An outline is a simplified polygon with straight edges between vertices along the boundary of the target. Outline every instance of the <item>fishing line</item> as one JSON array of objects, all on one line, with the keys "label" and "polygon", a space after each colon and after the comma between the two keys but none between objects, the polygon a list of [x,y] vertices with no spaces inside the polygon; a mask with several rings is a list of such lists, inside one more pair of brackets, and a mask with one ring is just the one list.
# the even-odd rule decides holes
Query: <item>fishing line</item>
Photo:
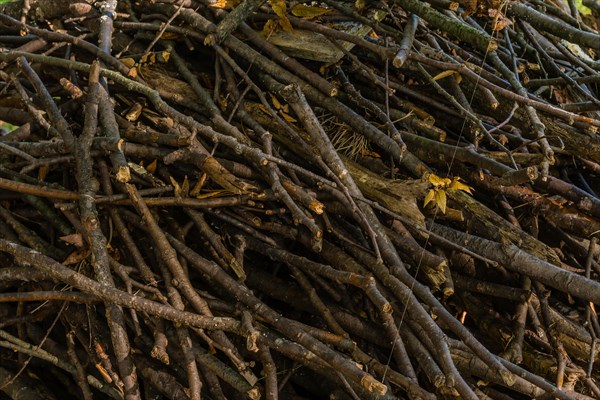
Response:
[{"label": "fishing line", "polygon": [[[409,288],[411,293],[417,281],[417,276],[420,270],[426,247],[429,245],[429,237],[432,231],[439,209],[439,207],[436,207],[432,219],[432,223],[427,231],[427,236],[416,267],[413,280]],[[460,141],[462,139],[467,122],[467,117],[464,117],[457,141],[448,167],[448,170],[445,177],[449,179],[457,153]],[[398,334],[403,323],[407,311],[410,304],[410,297],[407,297],[404,302],[404,306],[397,326]],[[392,347],[390,351],[384,372],[382,375],[382,381],[386,379],[387,370],[391,362],[393,351],[395,347],[396,340],[392,340]],[[477,87],[479,86],[481,76],[481,72],[477,76],[469,102],[469,108],[473,103]],[[490,51],[490,46],[488,44],[481,63],[480,71],[482,71],[484,67]],[[493,32],[490,38],[490,44],[494,39],[494,35]],[[504,6],[500,5],[499,9]]]}]

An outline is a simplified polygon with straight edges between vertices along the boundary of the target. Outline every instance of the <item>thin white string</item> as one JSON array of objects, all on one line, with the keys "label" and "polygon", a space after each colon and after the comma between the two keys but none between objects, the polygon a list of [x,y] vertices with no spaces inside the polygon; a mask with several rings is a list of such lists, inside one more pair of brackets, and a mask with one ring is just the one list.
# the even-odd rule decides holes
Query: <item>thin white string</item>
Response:
[{"label": "thin white string", "polygon": [[[414,275],[414,278],[409,288],[411,293],[412,293],[421,266],[425,251],[425,247],[429,244],[429,236],[433,227],[431,225],[427,232],[427,237],[419,258]],[[454,147],[454,151],[451,158],[446,175],[447,179],[450,175],[452,168],[458,149],[458,145],[463,136],[464,130],[468,119],[464,117],[457,142],[457,143]],[[398,335],[410,303],[410,297],[404,300],[404,305],[397,328]],[[382,380],[385,380],[388,368],[392,358],[392,356],[396,341],[392,341],[392,348],[390,351],[386,365],[386,368],[382,376]],[[481,75],[478,73],[469,103],[469,107],[472,105]],[[482,60],[481,70],[483,70],[489,51],[489,44]],[[432,222],[435,222],[439,208],[437,206],[432,217]],[[490,40],[493,40],[493,34],[492,36]]]}]

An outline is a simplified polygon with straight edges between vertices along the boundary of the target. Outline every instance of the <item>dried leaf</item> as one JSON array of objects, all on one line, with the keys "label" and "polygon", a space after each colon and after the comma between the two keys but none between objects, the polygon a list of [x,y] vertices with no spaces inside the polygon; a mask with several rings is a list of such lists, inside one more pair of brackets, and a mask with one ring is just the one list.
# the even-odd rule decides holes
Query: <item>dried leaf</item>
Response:
[{"label": "dried leaf", "polygon": [[509,19],[498,9],[490,8],[492,9],[488,9],[488,15],[493,18],[494,18],[493,23],[493,30],[498,31],[502,30],[502,29],[513,24],[513,22]]},{"label": "dried leaf", "polygon": [[456,71],[455,70],[454,76],[458,84],[460,84],[462,80],[462,77],[460,73]]},{"label": "dried leaf", "polygon": [[230,193],[232,193],[226,190],[216,190],[212,191],[195,196],[198,199],[203,199],[215,197],[218,197],[222,195],[226,195]]},{"label": "dried leaf", "polygon": [[365,157],[380,158],[381,158],[381,155],[367,148],[361,148],[360,150],[360,154]]},{"label": "dried leaf", "polygon": [[287,9],[286,5],[285,0],[269,0],[272,8],[275,13],[279,18],[279,24],[284,31],[290,32],[294,31],[289,20],[286,15],[286,9]]},{"label": "dried leaf", "polygon": [[292,7],[291,11],[294,16],[306,19],[311,19],[323,15],[332,11],[332,9],[310,6],[303,4],[297,4]]},{"label": "dried leaf", "polygon": [[121,58],[120,61],[125,65],[130,68],[132,68],[136,65],[136,61],[132,58],[128,57],[126,58]]},{"label": "dried leaf", "polygon": [[477,0],[462,0],[458,2],[465,8],[464,14],[463,12],[462,15],[464,17],[466,17],[472,14],[476,11],[477,11],[477,7],[478,3]]},{"label": "dried leaf", "polygon": [[435,191],[434,189],[430,189],[424,200],[424,207],[434,200],[435,196]]},{"label": "dried leaf", "polygon": [[139,61],[140,64],[147,63],[148,61],[149,54],[147,53],[145,54],[143,54]]},{"label": "dried leaf", "polygon": [[228,10],[233,8],[242,2],[240,1],[242,0],[216,0],[216,1],[210,4],[209,6],[213,8],[226,9]]},{"label": "dried leaf", "polygon": [[568,103],[572,101],[570,101],[570,97],[568,92],[566,89],[560,88],[560,89],[555,87],[552,92],[556,99],[557,103],[562,104]]},{"label": "dried leaf", "polygon": [[436,81],[447,77],[448,77],[454,74],[455,72],[455,70],[446,70],[441,72],[432,78]]},{"label": "dried leaf", "polygon": [[198,181],[190,191],[189,194],[190,197],[195,197],[199,195],[202,188],[207,178],[207,174],[203,173]]},{"label": "dried leaf", "polygon": [[559,208],[559,209],[569,205],[569,201],[559,196],[550,196],[546,197],[546,199],[553,203],[553,204]]},{"label": "dried leaf", "polygon": [[292,32],[293,30],[293,28],[288,18],[284,16],[284,18],[280,18],[279,23],[283,30],[287,32]]},{"label": "dried leaf", "polygon": [[269,111],[264,105],[260,104],[259,103],[258,107],[262,112],[268,116],[272,115],[271,114]]},{"label": "dried leaf", "polygon": [[160,38],[163,40],[176,40],[180,38],[181,36],[180,34],[173,32],[169,32],[167,31],[162,34]]},{"label": "dried leaf", "polygon": [[281,114],[285,121],[289,123],[294,123],[298,121],[290,115],[285,112],[281,112]]},{"label": "dried leaf", "polygon": [[446,194],[444,190],[437,190],[435,193],[435,202],[438,207],[443,214],[447,213],[446,212],[446,207],[447,199]]},{"label": "dried leaf", "polygon": [[224,9],[228,8],[228,2],[225,0],[217,0],[209,5],[209,7],[221,9]]},{"label": "dried leaf", "polygon": [[267,37],[271,36],[274,33],[278,31],[279,25],[276,20],[270,19],[265,23],[261,32],[261,36]]},{"label": "dried leaf", "polygon": [[269,94],[271,98],[273,104],[276,110],[278,110],[282,108],[282,106],[279,100],[278,100],[276,96],[269,92]]},{"label": "dried leaf", "polygon": [[190,189],[190,184],[187,175],[186,175],[183,182],[181,186],[181,197],[188,197]]},{"label": "dried leaf", "polygon": [[91,249],[88,247],[84,248],[81,248],[76,250],[67,256],[67,258],[61,263],[64,265],[71,265],[78,264],[84,260],[88,258],[91,253]]},{"label": "dried leaf", "polygon": [[442,178],[432,173],[432,174],[429,175],[428,179],[429,181],[434,187],[439,188],[444,188],[451,184],[451,180],[448,178]]},{"label": "dried leaf", "polygon": [[75,233],[70,235],[62,236],[60,238],[61,240],[67,243],[75,246],[79,248],[81,248],[84,246],[84,242],[83,237],[81,233]]},{"label": "dried leaf", "polygon": [[496,20],[495,21],[493,29],[496,31],[498,31],[502,30],[508,26],[512,25],[513,23],[512,21],[504,16],[501,17]]},{"label": "dried leaf", "polygon": [[182,190],[181,187],[175,179],[171,176],[169,176],[169,178],[174,189],[174,193],[175,197],[179,198],[182,197],[181,194]]},{"label": "dried leaf", "polygon": [[154,174],[156,170],[157,166],[157,159],[155,159],[146,167],[146,171],[150,173],[150,174]]},{"label": "dried leaf", "polygon": [[470,194],[472,194],[472,188],[469,186],[460,182],[461,178],[459,177],[454,177],[449,187],[450,190],[459,190],[464,191]]}]

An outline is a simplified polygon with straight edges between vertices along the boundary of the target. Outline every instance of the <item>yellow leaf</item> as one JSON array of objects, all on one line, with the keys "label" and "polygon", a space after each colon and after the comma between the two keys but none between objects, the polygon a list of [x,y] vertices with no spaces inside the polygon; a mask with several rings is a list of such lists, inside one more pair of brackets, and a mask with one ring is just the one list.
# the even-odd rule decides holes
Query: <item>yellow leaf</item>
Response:
[{"label": "yellow leaf", "polygon": [[279,24],[285,32],[293,32],[293,28],[289,20],[285,15],[284,17],[279,19]]},{"label": "yellow leaf", "polygon": [[154,174],[156,170],[157,166],[157,159],[154,159],[146,168],[146,169],[150,174]]},{"label": "yellow leaf", "polygon": [[436,81],[447,77],[448,77],[454,74],[455,72],[455,70],[446,70],[441,72],[432,78]]},{"label": "yellow leaf", "polygon": [[182,191],[180,186],[175,179],[171,176],[169,178],[174,189],[174,195],[179,198],[181,197],[181,193]]},{"label": "yellow leaf", "polygon": [[230,193],[225,190],[216,190],[214,191],[213,191],[201,194],[196,196],[197,199],[203,199],[221,196]]},{"label": "yellow leaf", "polygon": [[207,174],[203,173],[198,181],[190,191],[189,194],[190,197],[196,197],[200,192],[207,178]]},{"label": "yellow leaf", "polygon": [[444,190],[437,190],[435,194],[435,202],[438,207],[443,214],[447,213],[446,212],[446,205],[447,199],[446,194]]},{"label": "yellow leaf", "polygon": [[287,7],[285,3],[285,0],[269,0],[269,2],[273,10],[277,16],[281,17],[285,17],[286,11],[287,11]]},{"label": "yellow leaf", "polygon": [[127,66],[127,67],[132,68],[135,66],[136,62],[133,58],[127,57],[128,58],[124,58],[120,59],[121,62]]},{"label": "yellow leaf", "polygon": [[269,19],[265,24],[262,30],[261,35],[265,37],[268,37],[275,32],[276,32],[279,25],[275,20],[271,19]]},{"label": "yellow leaf", "polygon": [[276,110],[277,110],[281,109],[282,105],[281,104],[277,98],[276,96],[269,92],[269,94],[271,98],[273,104]]},{"label": "yellow leaf", "polygon": [[218,0],[208,5],[213,8],[226,9],[231,9],[238,5],[241,1],[239,0]]},{"label": "yellow leaf", "polygon": [[454,177],[449,187],[450,190],[461,190],[466,192],[470,194],[472,194],[472,188],[469,186],[460,182],[461,178],[459,177]]},{"label": "yellow leaf", "polygon": [[428,205],[430,202],[434,201],[435,195],[435,190],[431,189],[428,193],[424,200],[424,207]]},{"label": "yellow leaf", "polygon": [[284,30],[289,32],[293,31],[291,24],[286,15],[286,5],[285,0],[269,0],[272,8],[275,13],[279,18],[279,24]]},{"label": "yellow leaf", "polygon": [[224,9],[228,7],[227,1],[225,0],[219,0],[215,2],[210,4],[209,6],[213,8],[215,8]]},{"label": "yellow leaf", "polygon": [[179,37],[181,36],[177,33],[173,32],[164,32],[161,36],[160,38],[163,40],[173,40],[181,38]]},{"label": "yellow leaf", "polygon": [[429,175],[428,179],[431,184],[435,187],[437,188],[446,187],[451,183],[451,180],[447,178],[442,178],[432,173],[432,174]]},{"label": "yellow leaf", "polygon": [[282,117],[283,117],[286,122],[293,123],[297,122],[297,120],[290,115],[284,112],[281,112]]},{"label": "yellow leaf", "polygon": [[308,6],[304,4],[297,4],[292,7],[291,11],[293,15],[302,18],[307,19],[311,19],[321,15],[323,15],[332,11],[332,9],[329,9],[320,7]]},{"label": "yellow leaf", "polygon": [[264,105],[260,104],[259,103],[258,107],[261,111],[267,115],[271,115],[271,114],[267,108]]},{"label": "yellow leaf", "polygon": [[187,175],[186,175],[182,184],[181,189],[181,196],[184,197],[188,197],[188,196],[190,189],[190,184]]},{"label": "yellow leaf", "polygon": [[455,71],[454,74],[454,76],[458,84],[460,84],[462,80],[462,77],[459,72]]}]

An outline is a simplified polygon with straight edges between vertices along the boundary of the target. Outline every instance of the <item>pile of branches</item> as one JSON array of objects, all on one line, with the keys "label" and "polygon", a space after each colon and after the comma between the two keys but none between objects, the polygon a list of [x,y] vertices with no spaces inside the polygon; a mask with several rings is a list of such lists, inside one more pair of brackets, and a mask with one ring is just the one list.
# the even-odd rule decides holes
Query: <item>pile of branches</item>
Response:
[{"label": "pile of branches", "polygon": [[1,5],[0,34],[0,189],[0,391],[10,399],[398,399],[460,399],[598,398],[600,327],[594,304],[600,304],[600,197],[600,46],[598,2],[587,0],[587,15],[572,0],[490,1],[417,0],[298,3],[281,0],[209,1],[108,1],[95,4],[28,0]]}]

